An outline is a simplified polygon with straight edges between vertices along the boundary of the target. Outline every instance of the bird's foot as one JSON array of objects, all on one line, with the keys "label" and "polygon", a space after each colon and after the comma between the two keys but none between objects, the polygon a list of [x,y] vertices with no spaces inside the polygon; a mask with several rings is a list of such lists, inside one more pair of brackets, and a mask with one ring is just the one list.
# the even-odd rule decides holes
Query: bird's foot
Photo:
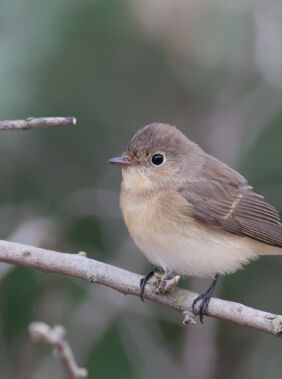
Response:
[{"label": "bird's foot", "polygon": [[144,301],[143,295],[144,295],[145,286],[152,277],[153,279],[151,284],[156,287],[155,291],[154,292],[158,294],[161,293],[167,293],[177,286],[178,282],[179,282],[180,276],[174,274],[169,272],[164,272],[164,270],[158,267],[155,267],[154,269],[149,272],[148,272],[146,276],[140,280],[140,296],[142,301]]},{"label": "bird's foot", "polygon": [[214,292],[214,291],[219,275],[217,274],[214,279],[211,285],[208,290],[204,293],[198,296],[193,302],[192,307],[194,311],[195,306],[197,303],[197,302],[201,300],[199,307],[199,312],[200,322],[203,323],[204,315],[207,315],[208,306],[211,298]]}]

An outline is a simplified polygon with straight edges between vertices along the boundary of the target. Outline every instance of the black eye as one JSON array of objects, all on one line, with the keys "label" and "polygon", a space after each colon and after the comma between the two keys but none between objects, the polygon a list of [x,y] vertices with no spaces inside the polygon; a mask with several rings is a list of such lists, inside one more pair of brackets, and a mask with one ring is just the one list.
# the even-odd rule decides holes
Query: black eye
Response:
[{"label": "black eye", "polygon": [[162,164],[164,160],[164,156],[161,154],[157,154],[153,155],[152,159],[152,163],[157,166],[161,165]]}]

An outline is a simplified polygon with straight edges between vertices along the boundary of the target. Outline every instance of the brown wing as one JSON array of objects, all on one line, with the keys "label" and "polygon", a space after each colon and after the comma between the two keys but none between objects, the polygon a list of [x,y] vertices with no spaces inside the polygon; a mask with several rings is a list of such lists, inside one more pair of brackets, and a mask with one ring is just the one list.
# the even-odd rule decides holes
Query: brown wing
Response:
[{"label": "brown wing", "polygon": [[277,212],[274,207],[265,202],[264,198],[253,190],[241,176],[237,176],[236,180],[219,182],[211,179],[203,179],[188,183],[178,189],[179,194],[185,198],[189,205],[189,211],[195,219],[215,227],[221,228],[226,231],[240,235],[247,236],[264,243],[277,246],[282,248],[282,226]]}]

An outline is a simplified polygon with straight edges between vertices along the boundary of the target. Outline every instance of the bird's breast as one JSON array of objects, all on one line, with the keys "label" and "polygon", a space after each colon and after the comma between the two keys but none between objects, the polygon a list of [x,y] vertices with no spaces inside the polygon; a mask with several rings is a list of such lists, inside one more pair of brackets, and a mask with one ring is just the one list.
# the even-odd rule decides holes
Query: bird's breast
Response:
[{"label": "bird's breast", "polygon": [[153,193],[139,193],[122,189],[120,199],[120,205],[124,219],[130,234],[136,244],[152,263],[167,270],[174,271],[180,274],[202,277],[209,277],[218,273],[222,274],[234,271],[258,255],[257,246],[250,239],[241,237],[221,230],[216,230],[193,219],[183,208],[189,206],[172,192],[164,191]]}]

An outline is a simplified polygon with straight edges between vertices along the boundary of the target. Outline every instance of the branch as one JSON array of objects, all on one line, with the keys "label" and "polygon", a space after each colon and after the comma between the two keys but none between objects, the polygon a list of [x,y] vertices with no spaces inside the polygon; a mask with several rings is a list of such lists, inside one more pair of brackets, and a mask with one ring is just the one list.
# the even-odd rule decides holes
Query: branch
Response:
[{"label": "branch", "polygon": [[64,338],[65,333],[65,329],[61,326],[57,325],[52,328],[45,323],[41,322],[33,322],[29,325],[29,329],[31,336],[32,340],[37,343],[42,343],[52,345],[54,348],[54,355],[60,359],[65,370],[72,379],[83,379],[87,377],[88,373],[86,369],[78,367],[74,357],[73,353],[69,344]]},{"label": "branch", "polygon": [[0,131],[7,130],[26,130],[38,127],[45,126],[59,126],[76,125],[76,118],[72,117],[48,117],[34,118],[30,117],[25,120],[8,120],[0,121]]},{"label": "branch", "polygon": [[[124,294],[128,294],[139,296],[139,285],[141,276],[123,269],[91,259],[79,254],[72,254],[62,253],[5,241],[0,241],[0,262],[20,265],[46,272],[52,273],[63,274],[82,279],[94,283],[98,283],[116,290]],[[209,305],[208,312],[209,316],[229,321],[261,331],[277,337],[282,337],[282,316],[254,309],[238,303],[212,298]],[[157,302],[182,313],[185,317],[184,324],[194,324],[192,306],[193,300],[199,295],[190,291],[178,288],[174,289],[170,294],[155,294],[153,286],[147,285],[145,291],[144,298]],[[199,310],[196,306],[196,315]]]}]

